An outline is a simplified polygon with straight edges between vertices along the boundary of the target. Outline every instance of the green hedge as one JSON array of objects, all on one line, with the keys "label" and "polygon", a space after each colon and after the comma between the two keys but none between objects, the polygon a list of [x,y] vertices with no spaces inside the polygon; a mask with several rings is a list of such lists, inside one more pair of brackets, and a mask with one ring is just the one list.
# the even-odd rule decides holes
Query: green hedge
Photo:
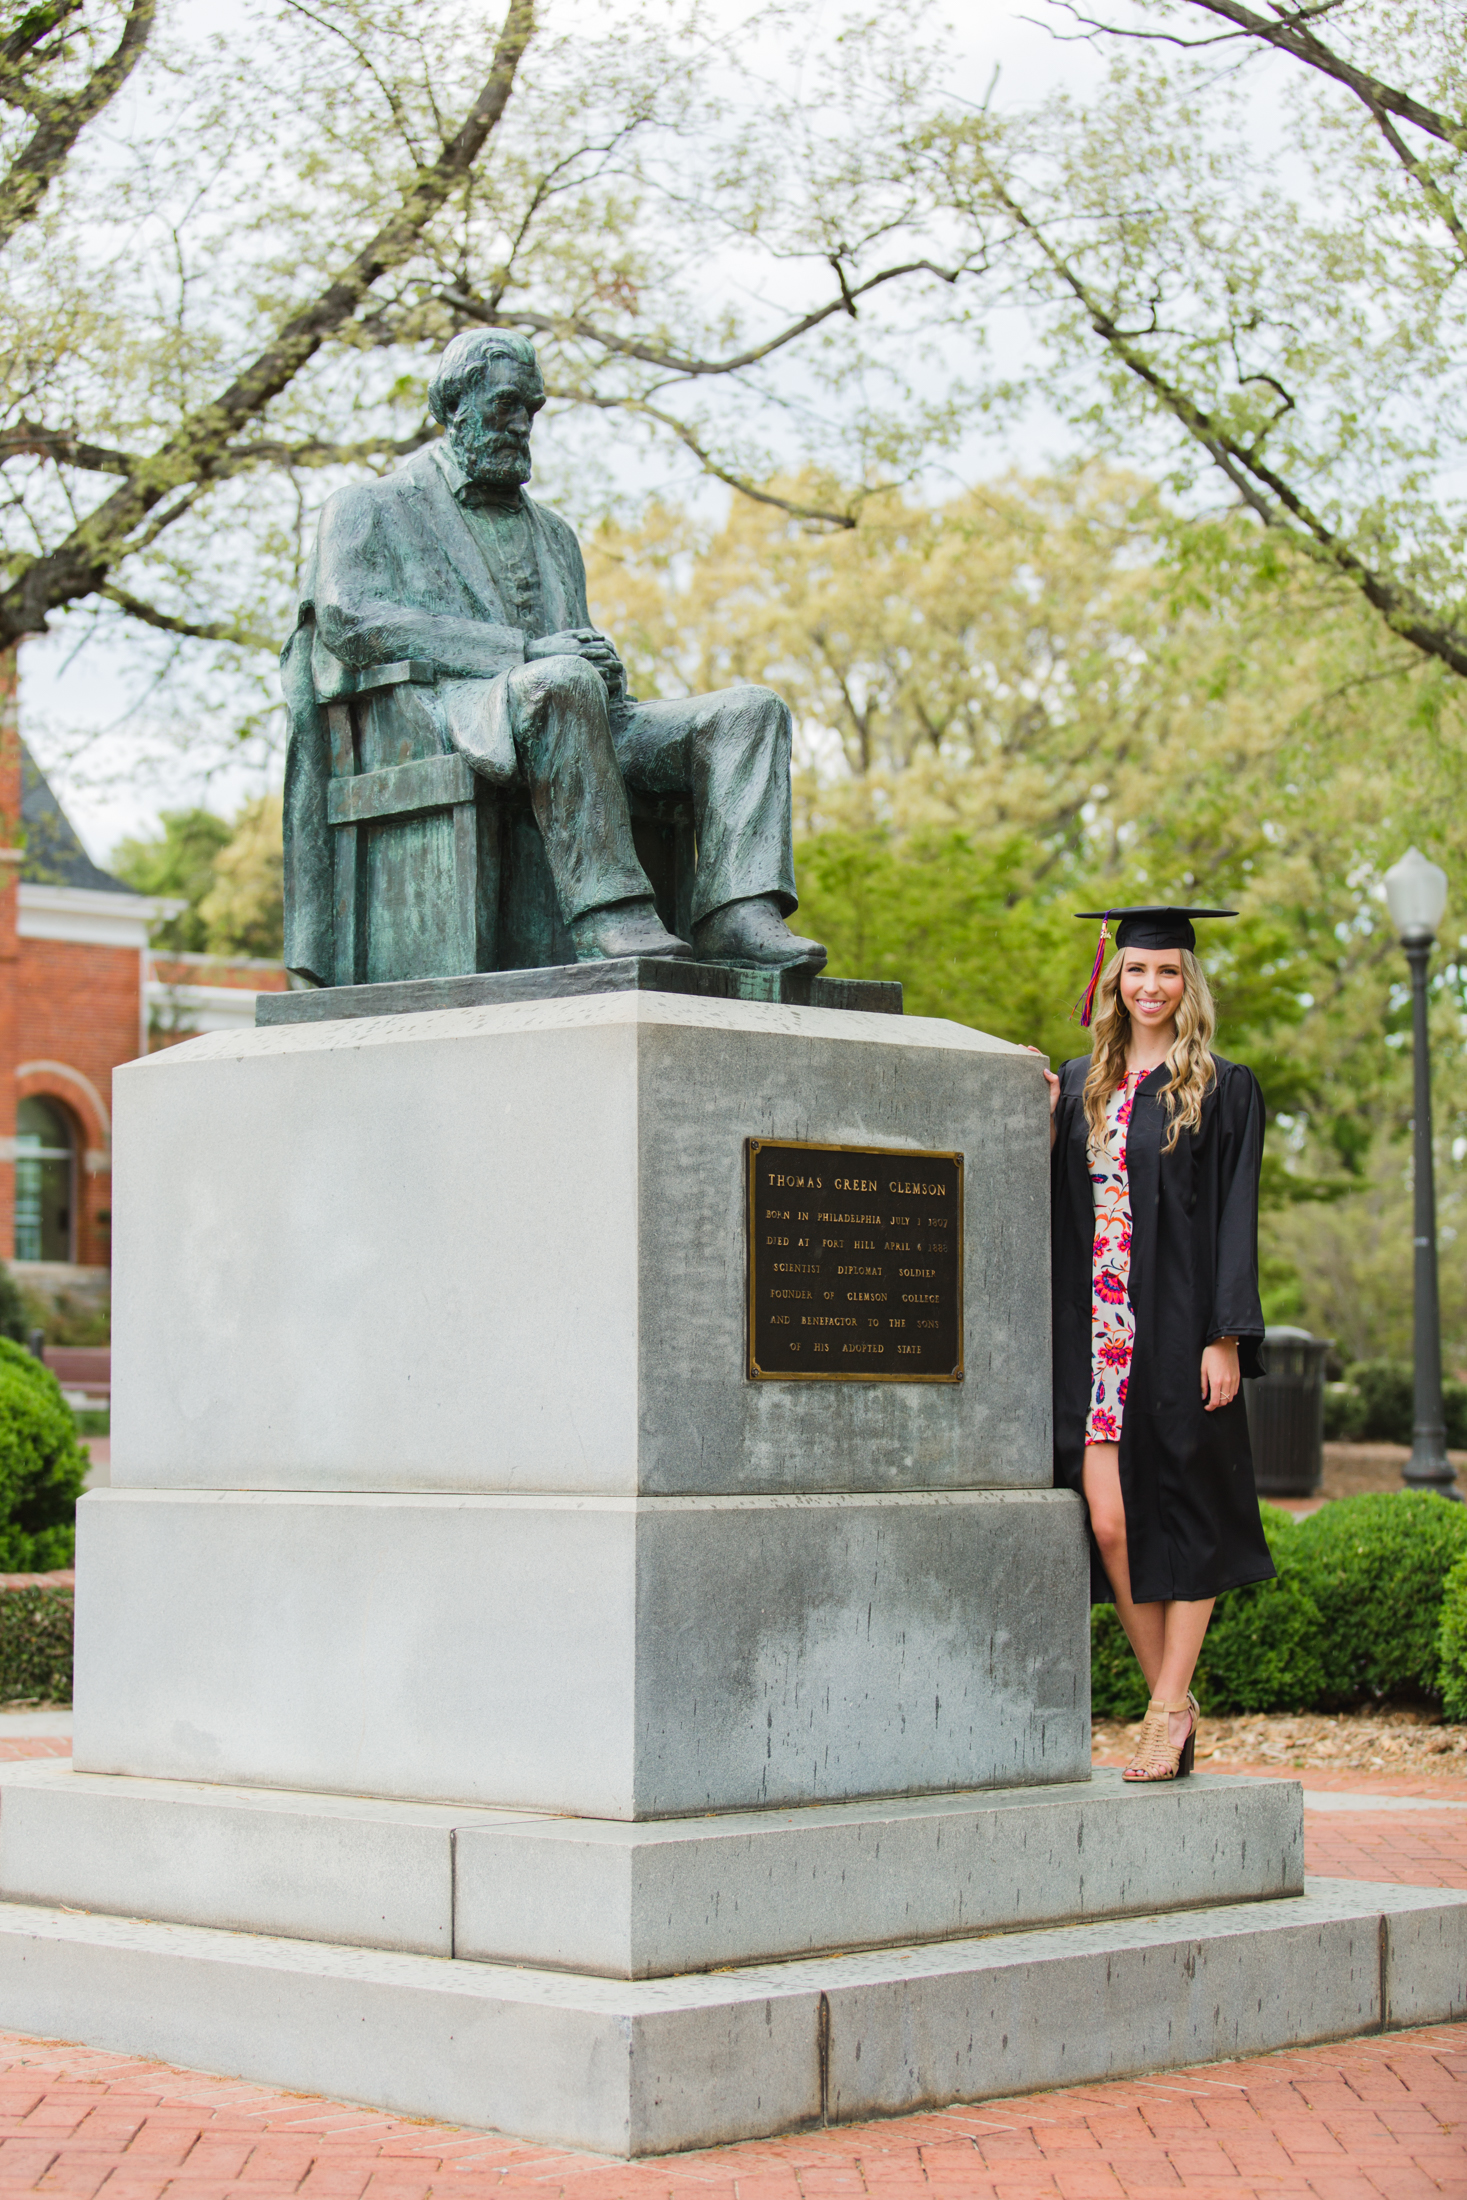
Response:
[{"label": "green hedge", "polygon": [[22,1347],[0,1334],[0,1572],[46,1572],[72,1566],[75,1548],[75,1504],[83,1489],[88,1462],[77,1441],[73,1414],[63,1399],[55,1375]]},{"label": "green hedge", "polygon": [[[1219,1600],[1193,1685],[1204,1710],[1214,1713],[1327,1709],[1390,1696],[1441,1698],[1452,1717],[1467,1717],[1467,1507],[1428,1493],[1400,1492],[1335,1501],[1299,1521],[1276,1507],[1261,1508],[1278,1575],[1275,1581],[1230,1592]],[[1145,1711],[1146,1690],[1111,1606],[1092,1611],[1092,1708],[1096,1717],[1137,1718]]]},{"label": "green hedge", "polygon": [[33,1586],[0,1592],[0,1701],[31,1700],[69,1704],[72,1694],[74,1596],[62,1586]]},{"label": "green hedge", "polygon": [[1467,1557],[1462,1557],[1451,1569],[1444,1587],[1438,1642],[1441,1693],[1444,1712],[1450,1719],[1467,1721]]},{"label": "green hedge", "polygon": [[[1409,1362],[1382,1359],[1357,1362],[1349,1370],[1346,1382],[1325,1386],[1324,1433],[1327,1440],[1412,1443],[1414,1419],[1414,1377]],[[1448,1378],[1443,1385],[1443,1404],[1448,1446],[1452,1449],[1467,1448],[1467,1383]]]}]

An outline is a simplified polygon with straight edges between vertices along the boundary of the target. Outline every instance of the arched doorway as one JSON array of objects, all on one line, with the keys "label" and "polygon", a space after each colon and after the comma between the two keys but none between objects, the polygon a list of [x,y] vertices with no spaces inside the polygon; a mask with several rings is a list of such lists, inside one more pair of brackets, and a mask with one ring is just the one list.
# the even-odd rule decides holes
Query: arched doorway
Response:
[{"label": "arched doorway", "polygon": [[75,1200],[75,1160],[74,1139],[69,1118],[59,1105],[43,1098],[31,1097],[21,1100],[17,1115],[14,1256],[17,1261],[71,1262],[73,1255]]}]

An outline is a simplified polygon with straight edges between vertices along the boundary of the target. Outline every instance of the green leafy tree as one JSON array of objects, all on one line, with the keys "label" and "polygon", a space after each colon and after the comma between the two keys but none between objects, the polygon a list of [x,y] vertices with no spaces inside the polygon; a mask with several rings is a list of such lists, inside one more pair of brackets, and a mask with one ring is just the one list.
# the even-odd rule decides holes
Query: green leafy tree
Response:
[{"label": "green leafy tree", "polygon": [[[952,416],[940,400],[872,404],[864,379],[892,298],[948,289],[967,268],[933,260],[910,221],[906,114],[928,96],[923,64],[893,26],[754,21],[711,37],[693,0],[661,12],[627,1],[597,22],[559,28],[521,0],[491,19],[477,0],[426,9],[408,0],[284,0],[202,31],[184,16],[146,43],[139,87],[104,144],[58,137],[44,205],[11,235],[0,263],[0,649],[83,603],[156,638],[156,713],[172,710],[191,747],[269,728],[278,707],[274,657],[288,624],[315,508],[341,482],[395,465],[438,433],[424,402],[430,367],[448,336],[471,325],[522,329],[538,342],[554,412],[624,430],[761,497],[775,432],[813,445],[838,414],[843,467],[829,467],[800,505],[836,528],[853,525],[863,487],[914,461]],[[772,129],[766,38],[776,37],[786,82],[809,78],[808,106],[833,97],[862,114],[858,160],[781,96],[788,129]],[[735,312],[709,261],[732,254],[746,299],[790,288],[798,304]],[[566,480],[583,503],[608,489],[595,433]],[[889,384],[905,390],[910,328],[886,348]],[[81,22],[79,9],[54,0],[50,52]],[[124,34],[129,66],[152,18],[138,0]]]},{"label": "green leafy tree", "polygon": [[272,794],[245,805],[238,815],[226,844],[219,851],[213,865],[213,881],[197,908],[212,953],[276,959],[283,955],[284,908],[283,893],[282,798]]},{"label": "green leafy tree", "polygon": [[83,131],[114,99],[139,61],[153,29],[156,0],[133,0],[126,6],[83,8],[82,0],[41,0],[35,5],[9,5],[0,10],[0,240],[2,250],[21,225],[35,216],[53,183],[62,172]]},{"label": "green leafy tree", "polygon": [[118,845],[111,860],[117,875],[144,893],[185,902],[184,910],[154,927],[153,946],[160,950],[277,959],[283,951],[282,801],[279,795],[267,795],[245,803],[232,822],[202,809],[161,813],[159,833],[151,839],[127,838]]},{"label": "green leafy tree", "polygon": [[1052,20],[1111,52],[1108,85],[1082,106],[1066,96],[1002,125],[993,115],[949,112],[933,132],[939,196],[976,236],[1001,237],[1050,348],[1049,392],[1100,447],[1155,450],[1160,426],[1186,482],[1209,469],[1258,525],[1261,558],[1275,542],[1355,589],[1394,634],[1459,679],[1467,674],[1467,602],[1462,591],[1461,398],[1467,229],[1461,164],[1467,151],[1467,18],[1423,0],[1338,0],[1257,10],[1232,0],[1125,0],[1106,12],[1055,0]]},{"label": "green leafy tree", "polygon": [[[1467,907],[1467,869],[1450,821],[1462,813],[1467,701],[1455,676],[1386,629],[1353,589],[1284,545],[1263,570],[1248,517],[1182,519],[1151,483],[1097,467],[1042,480],[1009,480],[924,508],[893,492],[868,502],[859,531],[833,536],[743,503],[715,528],[660,510],[638,528],[602,527],[587,546],[594,606],[625,647],[637,693],[673,693],[745,677],[779,687],[797,714],[801,919],[831,946],[833,970],[902,979],[910,1011],[956,1017],[1065,1058],[1087,1045],[1072,1016],[1092,947],[1071,911],[1161,897],[1235,901],[1244,914],[1203,943],[1221,1006],[1220,1045],[1260,1074],[1273,1120],[1265,1163],[1264,1273],[1270,1312],[1333,1335],[1351,1358],[1399,1351],[1409,1297],[1409,1012],[1404,965],[1381,903],[1381,872],[1412,839],[1448,866],[1454,908]],[[1467,1365],[1467,1094],[1463,964],[1444,955],[1432,1001],[1448,1364]]]},{"label": "green leafy tree", "polygon": [[196,808],[161,813],[159,834],[154,839],[124,838],[113,852],[110,865],[118,877],[147,895],[184,902],[184,908],[175,916],[161,921],[152,932],[154,949],[177,952],[210,952],[210,928],[201,906],[215,886],[217,861],[232,839],[229,823],[207,810]]}]

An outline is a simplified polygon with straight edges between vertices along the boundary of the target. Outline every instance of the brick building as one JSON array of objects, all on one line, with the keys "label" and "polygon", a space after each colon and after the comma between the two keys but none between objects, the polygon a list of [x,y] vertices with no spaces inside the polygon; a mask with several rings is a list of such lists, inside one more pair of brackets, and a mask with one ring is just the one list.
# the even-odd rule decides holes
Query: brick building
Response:
[{"label": "brick building", "polygon": [[141,1052],[205,1030],[252,1024],[256,992],[282,989],[287,982],[282,966],[194,956],[151,958],[148,926],[177,906],[154,902],[94,865],[18,735],[14,656],[0,662],[0,1256],[12,1262],[17,1279],[42,1288],[104,1286],[110,1261],[112,1072]]}]

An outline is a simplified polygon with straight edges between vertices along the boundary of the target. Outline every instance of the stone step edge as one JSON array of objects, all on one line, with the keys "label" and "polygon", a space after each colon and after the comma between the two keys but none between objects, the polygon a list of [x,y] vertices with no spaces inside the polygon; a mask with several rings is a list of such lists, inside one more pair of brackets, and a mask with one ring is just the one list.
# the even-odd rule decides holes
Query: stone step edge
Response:
[{"label": "stone step edge", "polygon": [[1314,1880],[1301,1898],[1146,1918],[631,1983],[0,1903],[0,2025],[421,2117],[626,2156],[731,2142],[789,2129],[1129,2075],[1467,2015],[1467,1892]]},{"label": "stone step edge", "polygon": [[50,1761],[0,1774],[0,1899],[316,1941],[620,1978],[649,1978],[1211,1907],[1296,1896],[1303,1888],[1303,1818],[1295,1783],[1214,1777],[1139,1793],[1108,1773],[1091,1782],[679,1820],[619,1823],[89,1774]]}]

